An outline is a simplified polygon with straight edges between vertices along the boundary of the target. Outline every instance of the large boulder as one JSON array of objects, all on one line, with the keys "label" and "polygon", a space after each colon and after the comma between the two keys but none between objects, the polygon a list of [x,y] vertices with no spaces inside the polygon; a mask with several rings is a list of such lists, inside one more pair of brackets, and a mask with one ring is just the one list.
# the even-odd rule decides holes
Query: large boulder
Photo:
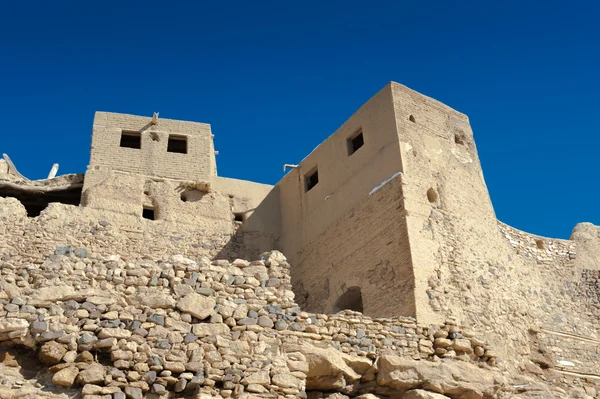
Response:
[{"label": "large boulder", "polygon": [[306,359],[308,366],[306,385],[306,390],[334,390],[344,388],[348,383],[352,383],[359,380],[364,372],[366,372],[372,365],[370,360],[360,357],[345,354],[332,347],[322,348],[307,344],[301,345],[291,345],[286,348],[286,352],[299,352],[303,354]]},{"label": "large boulder", "polygon": [[106,374],[106,370],[101,364],[94,363],[84,370],[80,371],[78,375],[76,380],[80,385],[93,384],[103,384]]},{"label": "large boulder", "polygon": [[214,299],[209,297],[204,296],[196,293],[191,293],[180,299],[177,303],[177,308],[182,311],[188,313],[197,318],[201,320],[205,319],[213,313],[216,303]]},{"label": "large boulder", "polygon": [[58,364],[66,353],[67,349],[62,345],[54,341],[50,341],[41,346],[38,356],[40,360],[44,365],[48,366],[52,366]]},{"label": "large boulder", "polygon": [[421,389],[450,396],[455,399],[481,399],[485,397],[492,397],[504,379],[496,372],[480,368],[470,363],[452,360],[434,363],[401,358],[397,356],[387,355],[380,358],[378,364],[377,381],[378,385],[402,392],[414,389]]},{"label": "large boulder", "polygon": [[71,387],[74,383],[77,376],[79,372],[78,368],[75,366],[70,366],[65,368],[64,368],[54,374],[52,378],[52,382],[56,385],[67,387]]}]

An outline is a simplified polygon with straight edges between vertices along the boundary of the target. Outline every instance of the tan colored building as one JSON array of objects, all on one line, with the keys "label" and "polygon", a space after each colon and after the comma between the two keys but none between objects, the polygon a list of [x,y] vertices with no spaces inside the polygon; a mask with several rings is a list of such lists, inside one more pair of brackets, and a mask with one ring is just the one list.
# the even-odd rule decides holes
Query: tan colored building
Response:
[{"label": "tan colored building", "polygon": [[[209,124],[100,112],[95,113],[91,157],[84,181],[81,202],[83,210],[126,226],[189,230],[229,236],[229,242],[214,256],[253,255],[275,248],[283,250],[293,266],[292,277],[298,303],[309,311],[332,312],[348,308],[373,316],[412,315],[422,320],[435,320],[436,300],[431,277],[439,266],[453,263],[451,237],[464,236],[464,241],[477,247],[494,241],[498,232],[497,223],[481,170],[468,118],[441,103],[396,83],[389,83],[274,186],[217,176],[213,138]],[[430,227],[436,223],[435,235]]]},{"label": "tan colored building", "polygon": [[[496,219],[483,178],[468,118],[441,103],[396,83],[390,83],[366,103],[345,123],[277,184],[281,198],[282,234],[279,241],[280,247],[293,264],[292,275],[298,302],[308,310],[334,312],[346,307],[351,307],[374,316],[413,315],[421,319],[434,319],[427,277],[434,273],[436,265],[440,265],[440,246],[451,244],[432,235],[431,224],[447,218],[452,223],[461,224],[484,236],[497,234]],[[468,216],[477,216],[478,225],[473,225]]]}]

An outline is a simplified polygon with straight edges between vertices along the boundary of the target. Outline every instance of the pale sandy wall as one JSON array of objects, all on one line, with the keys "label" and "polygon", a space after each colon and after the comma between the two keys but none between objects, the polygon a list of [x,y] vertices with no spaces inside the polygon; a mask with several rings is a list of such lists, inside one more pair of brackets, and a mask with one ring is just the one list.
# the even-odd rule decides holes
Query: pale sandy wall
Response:
[{"label": "pale sandy wall", "polygon": [[251,231],[260,231],[278,236],[280,232],[280,205],[278,195],[272,195],[273,186],[269,185],[231,178],[219,177],[215,177],[212,182],[211,186],[214,190],[230,197],[232,204],[232,212],[245,215],[244,229]]},{"label": "pale sandy wall", "polygon": [[578,255],[575,262],[578,268],[583,269],[600,270],[600,227],[596,226],[591,223],[578,223],[572,231],[571,240],[577,241]]},{"label": "pale sandy wall", "polygon": [[493,250],[494,246],[501,246],[494,212],[482,174],[468,118],[464,115],[439,102],[396,83],[392,83],[396,120],[402,152],[404,192],[407,215],[408,233],[416,282],[415,290],[418,319],[424,322],[438,321],[442,316],[435,311],[439,310],[431,293],[441,276],[451,273],[456,261],[470,262],[471,253],[458,253],[454,240],[461,240],[469,248]]},{"label": "pale sandy wall", "polygon": [[[233,234],[233,216],[228,195],[213,190],[208,193],[199,190],[188,188],[185,184],[171,180],[149,180],[137,174],[118,172],[108,168],[100,168],[88,171],[86,177],[92,180],[87,182],[87,188],[83,191],[84,206],[102,212],[107,218],[120,221],[129,225],[141,222],[148,223],[166,223],[181,226],[186,225],[195,230],[204,231],[209,230],[224,234]],[[142,212],[144,207],[154,209],[156,220],[152,221],[142,219]]]},{"label": "pale sandy wall", "polygon": [[[164,119],[160,118],[157,125],[150,125],[151,118],[120,114],[101,112],[97,112],[94,121],[91,156],[89,169],[99,166],[110,167],[117,170],[135,173],[142,175],[192,181],[200,181],[209,182],[216,172],[213,142],[210,125],[202,123],[187,122]],[[121,134],[123,130],[141,132],[141,149],[120,147]],[[167,152],[167,146],[169,134],[185,136],[187,140],[187,154]]]},{"label": "pale sandy wall", "polygon": [[243,217],[243,221],[234,223],[235,232],[230,241],[224,250],[224,254],[240,254],[240,256],[257,257],[263,252],[278,248],[278,241],[281,231],[280,204],[279,190],[270,185],[263,184],[229,178],[215,177],[212,183],[212,189],[228,197],[233,214]]},{"label": "pale sandy wall", "polygon": [[0,159],[0,176],[9,174],[8,173],[8,165],[4,160]]},{"label": "pale sandy wall", "polygon": [[82,193],[82,204],[86,207],[92,208],[109,212],[141,218],[143,203],[144,177],[136,174],[115,172],[114,170],[108,167],[96,167],[88,170],[84,182],[84,189]]},{"label": "pale sandy wall", "polygon": [[[401,163],[390,88],[389,84],[366,103],[332,135],[320,145],[299,164],[298,168],[292,170],[275,186],[280,190],[281,204],[282,233],[280,244],[282,249],[290,259],[292,264],[298,265],[298,254],[304,247],[315,241],[320,234],[354,208],[371,190],[382,182],[401,170]],[[363,131],[364,145],[349,157],[346,140],[360,129]],[[316,166],[318,170],[319,181],[317,185],[305,193],[305,178]]]},{"label": "pale sandy wall", "polygon": [[371,195],[367,195],[349,212],[333,224],[304,248],[292,270],[293,287],[300,305],[310,311],[336,312],[335,302],[351,287],[359,287],[361,291],[364,313],[376,317],[383,317],[391,315],[415,315],[414,296],[414,277],[410,259],[408,240],[402,205],[402,181],[400,175]]}]

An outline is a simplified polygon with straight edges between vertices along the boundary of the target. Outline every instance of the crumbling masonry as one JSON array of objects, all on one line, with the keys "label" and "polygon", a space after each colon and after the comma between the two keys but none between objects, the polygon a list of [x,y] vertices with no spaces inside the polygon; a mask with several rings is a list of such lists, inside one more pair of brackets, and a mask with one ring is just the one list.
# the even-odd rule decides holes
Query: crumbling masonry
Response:
[{"label": "crumbling masonry", "polygon": [[[85,175],[65,175],[32,182],[20,174],[7,156],[0,166],[0,341],[34,348],[53,375],[52,382],[67,388],[80,384],[86,398],[136,398],[143,393],[157,397],[180,394],[275,397],[336,394],[420,398],[412,390],[422,388],[454,398],[508,397],[531,390],[547,397],[594,397],[598,365],[600,299],[600,228],[585,222],[575,227],[571,240],[550,239],[518,231],[497,221],[489,196],[467,116],[397,83],[389,83],[274,186],[217,176],[213,137],[209,124],[99,112],[94,117],[91,158]],[[407,384],[402,373],[421,375]],[[453,380],[460,373],[473,378]]]},{"label": "crumbling masonry", "polygon": [[[439,321],[432,305],[428,279],[440,259],[439,243],[426,226],[434,212],[441,208],[454,224],[461,225],[481,240],[498,234],[494,213],[486,189],[467,117],[438,102],[392,82],[366,103],[344,124],[274,186],[225,178],[217,176],[212,132],[208,124],[99,112],[94,117],[91,158],[84,180],[81,202],[82,207],[126,226],[173,225],[230,237],[222,252],[253,257],[267,250],[278,249],[286,254],[294,266],[292,276],[299,303],[310,311],[336,312],[347,306],[373,316],[404,315],[427,321]],[[140,224],[142,217],[151,221]]]}]

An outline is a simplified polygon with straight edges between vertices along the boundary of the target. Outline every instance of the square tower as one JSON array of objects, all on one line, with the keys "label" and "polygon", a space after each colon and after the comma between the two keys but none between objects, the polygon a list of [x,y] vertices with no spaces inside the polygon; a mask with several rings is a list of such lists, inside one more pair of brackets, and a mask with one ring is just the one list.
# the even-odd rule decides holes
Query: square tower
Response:
[{"label": "square tower", "polygon": [[96,112],[94,120],[91,155],[89,170],[98,167],[108,167],[115,171],[127,172],[145,176],[187,181],[204,182],[209,185],[213,177],[217,174],[212,132],[209,124],[157,118],[154,122],[152,117],[146,117],[104,112]]}]

